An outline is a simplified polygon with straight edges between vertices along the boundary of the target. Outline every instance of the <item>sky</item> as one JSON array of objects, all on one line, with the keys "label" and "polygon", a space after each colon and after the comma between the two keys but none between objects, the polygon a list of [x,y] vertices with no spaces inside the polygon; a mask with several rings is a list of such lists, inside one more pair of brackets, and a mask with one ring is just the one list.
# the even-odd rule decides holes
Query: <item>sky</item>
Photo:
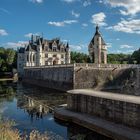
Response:
[{"label": "sky", "polygon": [[107,45],[108,53],[131,53],[139,48],[140,48],[140,0],[0,0],[0,46],[13,48],[16,49],[29,41],[31,34],[40,35],[47,39],[60,38],[64,43],[69,42],[72,51],[77,51],[81,52],[88,53],[88,45],[93,37],[95,32],[95,26],[98,24],[100,28],[100,31]]}]

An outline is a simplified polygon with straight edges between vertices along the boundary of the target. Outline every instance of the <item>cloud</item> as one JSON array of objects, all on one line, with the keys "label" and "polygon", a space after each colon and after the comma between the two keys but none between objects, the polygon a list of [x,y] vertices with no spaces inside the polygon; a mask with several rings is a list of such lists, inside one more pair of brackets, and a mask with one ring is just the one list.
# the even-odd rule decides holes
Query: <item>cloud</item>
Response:
[{"label": "cloud", "polygon": [[60,0],[67,3],[70,3],[79,1],[81,0]]},{"label": "cloud", "polygon": [[91,1],[90,0],[86,0],[83,2],[83,6],[86,7],[90,5],[91,5]]},{"label": "cloud", "polygon": [[121,45],[120,47],[121,49],[125,49],[128,48],[126,49],[134,48],[134,46],[129,46],[131,45],[123,44],[125,45]]},{"label": "cloud", "polygon": [[71,12],[71,13],[73,16],[77,18],[80,17],[80,13],[76,13],[73,9]]},{"label": "cloud", "polygon": [[58,22],[52,21],[48,22],[48,24],[53,26],[62,27],[68,24],[71,24],[79,22],[76,20],[63,20],[65,21]]},{"label": "cloud", "polygon": [[43,3],[43,0],[28,0],[34,3]]},{"label": "cloud", "polygon": [[140,0],[106,0],[103,2],[112,6],[110,7],[119,7],[123,9],[119,11],[121,12],[120,13],[123,15],[134,15],[140,12]]},{"label": "cloud", "polygon": [[112,43],[105,43],[107,44],[107,48],[112,48]]},{"label": "cloud", "polygon": [[1,11],[7,14],[11,14],[9,11],[4,8],[0,8],[0,12]]},{"label": "cloud", "polygon": [[133,19],[129,20],[131,19],[125,20],[126,19],[121,19],[121,21],[115,25],[113,26],[108,27],[105,29],[112,29],[112,30],[121,32],[130,33],[140,34],[140,19]]},{"label": "cloud", "polygon": [[12,48],[16,49],[18,47],[24,47],[26,43],[27,45],[28,41],[20,41],[16,42],[8,42],[5,44],[3,45],[8,48]]},{"label": "cloud", "polygon": [[92,20],[90,21],[94,24],[98,24],[100,26],[106,26],[107,24],[105,22],[106,15],[102,12],[92,15]]},{"label": "cloud", "polygon": [[5,36],[9,34],[5,31],[7,30],[1,29],[0,29],[0,36]]},{"label": "cloud", "polygon": [[80,45],[70,45],[70,48],[74,51],[81,51],[82,50],[82,46]]},{"label": "cloud", "polygon": [[83,23],[82,25],[83,27],[87,27],[89,25],[87,23]]},{"label": "cloud", "polygon": [[74,44],[70,45],[71,50],[74,51],[82,52],[83,49],[85,52],[85,47],[86,49],[88,45],[87,44],[83,44],[73,45]]},{"label": "cloud", "polygon": [[40,34],[38,33],[30,33],[23,35],[28,38],[31,38],[32,35],[38,36]]}]

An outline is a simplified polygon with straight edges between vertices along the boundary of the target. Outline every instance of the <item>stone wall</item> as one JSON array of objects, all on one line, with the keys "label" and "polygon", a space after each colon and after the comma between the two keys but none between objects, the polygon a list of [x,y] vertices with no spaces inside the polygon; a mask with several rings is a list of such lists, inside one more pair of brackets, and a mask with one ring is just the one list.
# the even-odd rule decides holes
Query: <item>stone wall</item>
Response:
[{"label": "stone wall", "polygon": [[139,95],[140,93],[140,66],[138,65],[117,65],[101,64],[103,65],[95,64],[76,64],[72,65],[57,65],[53,66],[37,67],[26,67],[24,70],[24,76],[23,81],[26,82],[37,85],[50,88],[62,90],[67,91],[65,90],[76,89],[82,89],[93,88],[97,90],[108,90],[120,92],[126,94],[134,94]]},{"label": "stone wall", "polygon": [[132,67],[132,65],[107,65],[97,66],[87,65],[89,66],[83,65],[76,65],[74,69],[75,73],[74,74],[75,83],[74,84],[74,89],[78,89],[93,88],[97,90],[111,91],[116,92],[120,92],[125,94],[140,95],[140,68],[138,67]]},{"label": "stone wall", "polygon": [[[129,126],[130,127],[134,127],[140,129],[140,97],[134,96],[117,94],[109,93],[104,93],[103,92],[104,96],[96,91],[90,93],[92,94],[88,94],[87,96],[86,92],[81,94],[80,90],[77,94],[70,92],[70,94],[68,94],[67,105],[68,103],[68,109],[73,111],[85,113],[90,115],[97,116],[104,119]],[[97,92],[95,95],[94,92]]]},{"label": "stone wall", "polygon": [[66,91],[70,89],[73,89],[73,67],[69,65],[69,66],[64,65],[64,66],[59,67],[57,66],[43,67],[37,68],[39,67],[29,68],[25,68],[24,72],[23,82],[24,82],[35,85],[43,87],[55,89],[59,90]]}]

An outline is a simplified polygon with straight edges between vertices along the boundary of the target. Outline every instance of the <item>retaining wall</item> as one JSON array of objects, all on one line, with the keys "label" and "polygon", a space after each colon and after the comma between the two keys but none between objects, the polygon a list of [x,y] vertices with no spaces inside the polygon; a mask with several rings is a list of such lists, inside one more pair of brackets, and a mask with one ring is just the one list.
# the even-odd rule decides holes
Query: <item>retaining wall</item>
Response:
[{"label": "retaining wall", "polygon": [[129,95],[125,95],[110,93],[93,91],[89,91],[83,90],[76,91],[72,90],[74,91],[70,91],[70,94],[68,94],[67,103],[67,109],[71,110],[72,111],[79,112],[87,114],[94,116],[98,116],[99,117],[113,122],[122,124],[132,127],[140,129],[140,97]]},{"label": "retaining wall", "polygon": [[58,65],[54,66],[34,67],[26,67],[24,70],[24,74],[23,81],[29,83],[44,87],[45,87],[62,90],[67,91],[65,90],[76,89],[94,88],[98,90],[112,90],[126,94],[134,94],[139,95],[140,93],[140,66],[138,65],[113,65],[105,64],[107,65],[89,64],[75,64],[73,65]]}]

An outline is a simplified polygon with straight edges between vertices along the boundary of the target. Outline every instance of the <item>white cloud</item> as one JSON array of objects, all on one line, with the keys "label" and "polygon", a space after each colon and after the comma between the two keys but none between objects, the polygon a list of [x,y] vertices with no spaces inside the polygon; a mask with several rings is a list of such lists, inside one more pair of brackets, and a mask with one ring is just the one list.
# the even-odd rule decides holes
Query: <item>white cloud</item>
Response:
[{"label": "white cloud", "polygon": [[87,23],[83,23],[82,25],[83,27],[87,27],[89,25]]},{"label": "white cloud", "polygon": [[70,48],[74,51],[81,51],[82,50],[82,46],[80,45],[70,45]]},{"label": "white cloud", "polygon": [[43,0],[28,0],[34,3],[43,3]]},{"label": "white cloud", "polygon": [[58,22],[52,21],[48,22],[48,24],[53,26],[62,27],[68,24],[71,24],[79,22],[76,20],[63,20],[65,21]]},{"label": "white cloud", "polygon": [[129,49],[124,51],[120,50],[117,50],[113,53],[120,53],[127,54],[131,54],[136,50],[134,49]]},{"label": "white cloud", "polygon": [[91,1],[90,0],[86,0],[83,2],[83,6],[86,7],[90,5],[91,5]]},{"label": "white cloud", "polygon": [[71,12],[71,13],[74,17],[78,18],[80,15],[80,13],[76,13],[73,9]]},{"label": "white cloud", "polygon": [[107,48],[112,48],[112,43],[105,43],[107,44]]},{"label": "white cloud", "polygon": [[86,44],[80,44],[76,45],[70,45],[70,49],[73,51],[83,52],[82,51],[83,49],[84,51],[86,47],[87,48],[88,45]]},{"label": "white cloud", "polygon": [[105,22],[106,15],[102,12],[92,15],[92,20],[90,21],[94,24],[98,24],[100,26],[106,26],[107,24]]},{"label": "white cloud", "polygon": [[108,27],[105,29],[111,29],[115,31],[118,31],[128,33],[133,33],[140,34],[140,19],[135,19],[129,20],[131,19],[125,20],[126,19],[121,19],[121,21],[115,25],[113,26]]},{"label": "white cloud", "polygon": [[0,29],[0,36],[5,36],[9,34],[5,31],[7,30],[1,29]]},{"label": "white cloud", "polygon": [[9,47],[12,48],[16,49],[18,47],[24,47],[26,43],[27,44],[29,42],[25,41],[19,41],[17,42],[8,42],[5,44],[3,45],[5,46],[9,48]]},{"label": "white cloud", "polygon": [[123,44],[125,45],[121,45],[120,47],[121,49],[125,49],[128,48],[126,49],[134,48],[134,46],[129,46],[131,45]]},{"label": "white cloud", "polygon": [[105,0],[104,3],[112,5],[110,6],[113,7],[119,7],[123,9],[119,11],[121,12],[120,13],[123,15],[134,15],[140,12],[140,0]]},{"label": "white cloud", "polygon": [[28,38],[31,38],[32,35],[38,36],[40,34],[38,33],[30,33],[23,35]]},{"label": "white cloud", "polygon": [[121,38],[116,38],[117,41],[121,40],[119,39]]},{"label": "white cloud", "polygon": [[70,3],[75,2],[80,0],[60,0],[68,3]]}]

